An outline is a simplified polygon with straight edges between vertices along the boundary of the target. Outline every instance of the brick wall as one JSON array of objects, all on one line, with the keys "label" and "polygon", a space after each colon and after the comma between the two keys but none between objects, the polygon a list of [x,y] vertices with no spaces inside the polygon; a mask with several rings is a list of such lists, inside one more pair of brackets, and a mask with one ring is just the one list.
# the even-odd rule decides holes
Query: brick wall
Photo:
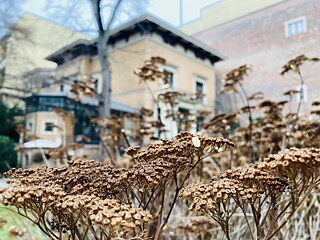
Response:
[{"label": "brick wall", "polygon": [[[223,74],[234,68],[244,64],[248,64],[252,65],[253,69],[250,75],[245,80],[244,84],[250,94],[259,91],[263,91],[266,97],[281,100],[286,98],[281,94],[290,89],[297,89],[299,81],[293,74],[283,77],[279,75],[282,66],[289,60],[301,54],[311,57],[320,57],[320,0],[287,0],[287,1],[274,5],[251,14],[204,31],[193,36],[218,51],[224,54],[227,58],[223,61],[216,64],[216,76],[218,80],[222,78]],[[320,98],[320,63],[308,64],[303,70],[303,74],[306,80],[308,100],[303,107],[303,112],[309,112],[312,101]],[[285,21],[303,16],[306,18],[307,28],[307,32],[302,34],[290,37],[285,37]],[[225,99],[218,96],[217,100],[222,104],[216,104],[218,112],[224,111],[229,108]],[[298,103],[295,98],[293,103]]]}]

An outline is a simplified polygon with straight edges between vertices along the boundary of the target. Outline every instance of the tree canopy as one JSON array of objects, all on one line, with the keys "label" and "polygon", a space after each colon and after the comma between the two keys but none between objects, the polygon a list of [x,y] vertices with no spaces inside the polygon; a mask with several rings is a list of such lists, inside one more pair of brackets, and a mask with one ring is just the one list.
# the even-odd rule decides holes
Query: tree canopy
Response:
[{"label": "tree canopy", "polygon": [[6,104],[1,101],[0,102],[0,135],[6,136],[16,142],[19,140],[19,135],[16,130],[17,126],[15,121],[14,120],[15,116],[20,116],[24,113],[21,109],[16,106],[9,108]]}]

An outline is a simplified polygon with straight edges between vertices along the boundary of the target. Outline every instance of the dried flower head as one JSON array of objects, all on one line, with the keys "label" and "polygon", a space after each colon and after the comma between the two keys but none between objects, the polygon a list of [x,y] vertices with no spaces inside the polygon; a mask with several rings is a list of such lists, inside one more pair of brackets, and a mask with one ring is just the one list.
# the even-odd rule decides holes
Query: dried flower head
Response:
[{"label": "dried flower head", "polygon": [[96,79],[88,79],[85,81],[78,81],[74,82],[71,86],[71,90],[70,90],[74,95],[75,100],[78,101],[82,99],[84,97],[89,97],[91,98],[96,96]]},{"label": "dried flower head", "polygon": [[282,70],[280,74],[283,75],[291,71],[296,72],[300,71],[299,69],[302,64],[307,61],[316,62],[320,61],[320,59],[318,58],[309,58],[304,55],[300,55],[293,59],[292,59],[282,67]]}]

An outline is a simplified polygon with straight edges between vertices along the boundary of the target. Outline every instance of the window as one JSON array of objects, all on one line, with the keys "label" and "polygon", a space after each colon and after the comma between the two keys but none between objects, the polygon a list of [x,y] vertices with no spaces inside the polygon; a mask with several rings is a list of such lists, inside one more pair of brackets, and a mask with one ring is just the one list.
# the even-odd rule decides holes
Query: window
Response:
[{"label": "window", "polygon": [[94,82],[94,85],[96,93],[102,93],[103,84],[102,84],[103,82],[101,78],[101,73],[94,73],[93,75],[92,73],[91,80],[95,81]]},{"label": "window", "polygon": [[285,33],[286,37],[289,37],[301,34],[306,32],[307,31],[306,18],[304,17],[301,17],[297,18],[290,20],[285,23]]},{"label": "window", "polygon": [[196,84],[196,93],[199,94],[203,94],[204,92],[204,86],[203,82],[201,82],[197,81]]},{"label": "window", "polygon": [[190,126],[191,121],[189,121],[190,110],[188,109],[183,108],[179,108],[178,110],[180,117],[179,115],[178,124],[178,132],[184,131],[188,131],[190,130]]},{"label": "window", "polygon": [[166,81],[168,81],[164,84],[168,84],[166,85],[170,88],[173,88],[173,73],[169,71],[165,70],[166,76]]},{"label": "window", "polygon": [[166,81],[162,86],[163,89],[165,89],[169,88],[174,89],[176,88],[177,78],[177,72],[175,67],[167,65],[168,66],[164,66],[164,71],[166,72],[167,76]]},{"label": "window", "polygon": [[53,128],[54,124],[53,122],[45,122],[45,132],[53,132]]},{"label": "window", "polygon": [[201,102],[205,103],[206,101],[206,97],[205,97],[207,93],[206,92],[206,79],[202,77],[199,76],[195,76],[194,81],[194,91],[193,91],[195,95],[195,99],[200,101]]},{"label": "window", "polygon": [[205,121],[204,122],[205,118],[202,116],[198,117],[197,116],[196,123],[196,131],[199,132],[200,132],[202,128]]},{"label": "window", "polygon": [[33,133],[33,123],[32,122],[28,122],[27,129],[28,133]]},{"label": "window", "polygon": [[305,85],[303,85],[301,89],[301,86],[299,86],[295,89],[297,89],[297,91],[301,91],[301,93],[298,93],[297,96],[297,100],[298,104],[301,100],[301,102],[307,102],[308,100],[307,90],[307,86]]}]

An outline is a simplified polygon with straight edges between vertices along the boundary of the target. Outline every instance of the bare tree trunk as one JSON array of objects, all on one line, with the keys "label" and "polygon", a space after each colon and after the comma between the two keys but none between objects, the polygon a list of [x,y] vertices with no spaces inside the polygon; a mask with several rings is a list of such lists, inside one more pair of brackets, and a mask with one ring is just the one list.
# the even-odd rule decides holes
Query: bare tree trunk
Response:
[{"label": "bare tree trunk", "polygon": [[117,0],[112,10],[109,18],[106,24],[103,23],[102,10],[101,8],[102,0],[91,0],[92,5],[94,14],[98,28],[98,36],[97,40],[98,44],[98,55],[100,63],[103,83],[103,90],[101,95],[102,105],[100,108],[100,117],[110,117],[111,107],[111,78],[110,65],[108,57],[108,43],[110,36],[111,25],[113,24],[118,9],[122,0]]},{"label": "bare tree trunk", "polygon": [[101,93],[102,106],[100,106],[100,116],[104,118],[106,118],[110,117],[111,109],[111,76],[110,65],[107,52],[108,51],[105,41],[99,39],[98,44],[98,51],[99,59],[101,66],[101,71],[103,82],[102,95]]}]

